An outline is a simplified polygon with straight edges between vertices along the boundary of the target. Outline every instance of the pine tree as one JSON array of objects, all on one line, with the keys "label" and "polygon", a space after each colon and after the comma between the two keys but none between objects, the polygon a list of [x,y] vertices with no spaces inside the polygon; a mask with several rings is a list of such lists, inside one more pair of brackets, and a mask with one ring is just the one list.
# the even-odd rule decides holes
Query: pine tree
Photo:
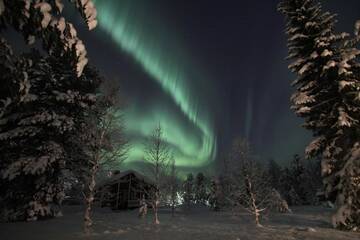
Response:
[{"label": "pine tree", "polygon": [[221,158],[221,163],[219,177],[215,178],[213,183],[216,183],[217,195],[216,194],[217,200],[217,207],[220,208],[229,207],[233,207],[234,204],[229,196],[231,196],[232,192],[232,185],[233,181],[232,176],[233,171],[232,167],[237,164],[233,162],[234,159],[232,158],[230,153],[230,156]]},{"label": "pine tree", "polygon": [[209,203],[212,210],[216,211],[220,210],[221,206],[223,202],[223,194],[222,194],[220,182],[218,178],[213,178],[210,183],[210,184]]},{"label": "pine tree", "polygon": [[273,159],[270,159],[268,163],[268,175],[269,175],[272,187],[278,190],[279,190],[280,184],[280,178],[282,170],[281,166]]},{"label": "pine tree", "polygon": [[[30,53],[18,56],[14,54],[10,45],[1,37],[0,42],[0,66],[2,87],[0,89],[0,173],[0,197],[1,215],[6,221],[21,220],[34,220],[40,217],[51,216],[55,215],[53,205],[60,205],[64,194],[62,172],[66,169],[70,146],[67,140],[79,129],[80,118],[84,117],[84,113],[96,103],[95,91],[99,85],[98,79],[92,79],[92,71],[87,65],[86,51],[82,42],[77,36],[76,31],[72,24],[65,21],[61,14],[63,7],[61,1],[21,1],[1,0],[0,7],[0,32],[10,27],[21,33],[29,45],[38,40],[42,43],[44,55],[34,50]],[[90,30],[96,26],[96,11],[91,1],[76,1],[76,6],[84,18]]]},{"label": "pine tree", "polygon": [[321,164],[319,159],[315,159],[311,161],[307,161],[304,165],[304,168],[303,179],[301,183],[301,188],[305,190],[305,196],[306,204],[314,205],[318,205],[319,203],[319,199],[317,195],[319,191],[320,191],[322,187],[321,170]]},{"label": "pine tree", "polygon": [[291,200],[292,204],[295,205],[301,205],[305,203],[306,203],[306,189],[303,188],[303,184],[305,181],[305,168],[303,164],[302,160],[300,156],[296,154],[293,159],[291,163],[290,170],[290,181],[291,187],[290,196],[293,196]]},{"label": "pine tree", "polygon": [[[63,59],[67,59],[69,64],[76,73],[78,77],[82,74],[83,70],[87,63],[86,50],[81,39],[78,38],[76,30],[71,23],[66,21],[62,14],[64,6],[61,0],[52,0],[34,1],[26,0],[22,1],[2,0],[0,11],[0,32],[8,27],[12,27],[22,34],[27,44],[32,45],[36,40],[40,40],[45,51],[51,56]],[[97,24],[96,17],[97,13],[92,0],[72,0],[90,30],[94,29]]]},{"label": "pine tree", "polygon": [[280,180],[279,190],[282,197],[286,200],[289,205],[293,205],[292,201],[292,197],[290,196],[290,192],[292,188],[292,179],[291,172],[288,167],[284,167],[282,171],[280,177],[279,182]]},{"label": "pine tree", "polygon": [[170,163],[170,167],[169,180],[168,185],[169,183],[170,202],[172,214],[173,217],[174,215],[177,202],[177,197],[178,191],[179,185],[178,187],[177,171],[175,163],[175,158],[172,156]]},{"label": "pine tree", "polygon": [[203,173],[199,173],[196,175],[195,184],[195,199],[194,199],[196,203],[205,204],[206,204],[207,196],[207,180],[204,174]]},{"label": "pine tree", "polygon": [[[81,119],[87,110],[96,103],[95,89],[99,86],[97,80],[88,78],[91,74],[91,70],[87,68],[79,79],[68,66],[51,57],[45,58],[34,52],[31,56],[26,57],[24,61],[31,61],[32,66],[26,69],[26,80],[24,84],[26,90],[20,92],[20,96],[7,97],[9,103],[3,110],[1,118],[0,131],[1,176],[3,180],[1,186],[4,201],[8,203],[6,207],[9,212],[7,220],[34,220],[41,216],[49,216],[54,215],[51,209],[52,204],[60,205],[64,194],[63,190],[62,173],[66,168],[70,158],[70,149],[74,146],[70,146],[68,141],[80,128]],[[18,95],[13,87],[10,92],[14,91]],[[16,73],[20,69],[15,69]],[[19,89],[23,88],[20,84]]]},{"label": "pine tree", "polygon": [[354,37],[347,33],[337,34],[334,29],[336,21],[335,15],[323,11],[320,4],[314,0],[283,0],[279,6],[279,10],[286,16],[289,53],[289,58],[295,61],[288,67],[299,76],[293,84],[297,88],[291,99],[296,114],[305,119],[304,127],[312,131],[315,138],[306,149],[306,155],[310,157],[321,156],[323,181],[325,185],[325,191],[328,196],[335,195],[338,208],[337,212],[333,219],[334,226],[345,229],[354,229],[359,227],[360,190],[359,186],[360,168],[359,164],[360,130],[359,126],[360,112],[359,103],[360,75],[358,59],[360,51],[356,46],[359,42],[360,22],[356,24]]},{"label": "pine tree", "polygon": [[281,194],[291,206],[292,205],[317,204],[318,201],[316,196],[317,192],[322,186],[321,181],[321,177],[320,164],[317,160],[308,161],[304,162],[304,160],[300,158],[300,156],[296,154],[290,164],[290,166],[285,168],[280,174],[280,181],[279,190]]},{"label": "pine tree", "polygon": [[187,177],[183,184],[184,195],[183,196],[184,202],[187,208],[189,209],[194,200],[194,178],[192,173],[189,173],[187,176]]}]

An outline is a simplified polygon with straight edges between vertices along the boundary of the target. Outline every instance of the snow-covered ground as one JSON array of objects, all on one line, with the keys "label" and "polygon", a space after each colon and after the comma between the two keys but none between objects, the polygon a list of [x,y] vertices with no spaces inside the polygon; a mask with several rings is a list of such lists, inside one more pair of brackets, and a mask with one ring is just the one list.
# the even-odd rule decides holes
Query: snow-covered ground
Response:
[{"label": "snow-covered ground", "polygon": [[268,219],[263,219],[263,228],[256,227],[252,217],[245,213],[235,215],[231,212],[214,212],[204,208],[197,208],[190,211],[178,211],[173,219],[168,210],[162,210],[160,214],[161,225],[155,226],[152,222],[152,216],[151,211],[146,219],[138,219],[136,210],[115,212],[110,210],[97,208],[94,215],[95,228],[92,235],[88,238],[82,234],[82,209],[78,206],[67,206],[64,210],[64,217],[43,221],[23,223],[0,223],[0,240],[66,240],[79,239],[124,240],[128,239],[133,240],[194,240],[198,239],[203,240],[251,240],[261,240],[272,239],[276,240],[287,239],[308,239],[314,240],[318,239],[331,240],[360,240],[360,233],[343,232],[332,229],[329,221],[331,213],[328,209],[320,207],[305,207],[293,208],[293,214],[271,214]]}]

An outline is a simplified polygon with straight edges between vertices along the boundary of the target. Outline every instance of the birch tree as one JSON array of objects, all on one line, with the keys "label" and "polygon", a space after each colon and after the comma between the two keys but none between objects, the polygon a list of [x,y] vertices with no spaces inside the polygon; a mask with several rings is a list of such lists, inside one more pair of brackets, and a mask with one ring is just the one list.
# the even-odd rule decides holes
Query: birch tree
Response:
[{"label": "birch tree", "polygon": [[231,167],[230,178],[231,189],[230,193],[227,197],[234,206],[241,207],[253,215],[257,226],[261,226],[260,219],[261,221],[261,215],[270,205],[269,199],[271,199],[272,191],[270,182],[265,170],[261,166],[251,155],[249,144],[245,139],[239,138],[234,141],[231,154],[230,155],[231,161],[229,161]]},{"label": "birch tree", "polygon": [[116,86],[114,86],[107,90],[104,89],[95,108],[91,110],[83,125],[87,129],[83,129],[80,143],[86,143],[85,146],[80,146],[80,148],[88,158],[81,167],[82,172],[80,173],[83,179],[84,185],[84,189],[83,193],[85,202],[84,223],[84,232],[89,233],[93,224],[92,217],[91,217],[93,201],[95,196],[96,182],[99,171],[103,168],[109,168],[114,169],[114,166],[118,168],[125,159],[129,148],[129,144],[124,135],[124,122],[123,122],[121,105],[119,95],[119,90]]},{"label": "birch tree", "polygon": [[154,213],[154,220],[155,224],[160,224],[158,215],[158,211],[160,204],[161,199],[165,185],[166,173],[169,162],[171,158],[171,154],[167,144],[163,137],[163,131],[160,123],[153,131],[147,142],[145,150],[145,158],[148,164],[150,169],[150,174],[154,182],[155,186],[155,190],[150,193],[151,206],[152,206]]}]

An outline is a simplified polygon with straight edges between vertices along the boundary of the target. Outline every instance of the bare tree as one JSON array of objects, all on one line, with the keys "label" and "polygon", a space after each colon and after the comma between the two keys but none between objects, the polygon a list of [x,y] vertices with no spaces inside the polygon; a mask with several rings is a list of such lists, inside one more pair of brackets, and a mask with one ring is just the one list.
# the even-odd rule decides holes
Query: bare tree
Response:
[{"label": "bare tree", "polygon": [[155,190],[150,193],[150,198],[152,207],[154,211],[155,224],[159,224],[158,211],[159,206],[162,193],[165,185],[165,181],[166,171],[171,155],[168,146],[163,138],[163,132],[160,123],[154,130],[152,134],[148,140],[145,150],[145,158],[149,165],[150,170],[150,174],[154,181],[155,186]]},{"label": "bare tree", "polygon": [[83,193],[86,205],[84,215],[84,232],[89,233],[93,224],[91,216],[92,207],[95,195],[96,180],[100,169],[117,167],[124,161],[127,155],[129,145],[124,136],[124,124],[120,108],[119,92],[118,87],[112,86],[108,86],[109,89],[102,89],[104,95],[102,101],[100,101],[95,110],[90,113],[86,123],[84,126],[88,129],[84,129],[84,137],[87,138],[88,144],[87,149],[89,158],[88,162],[89,164],[87,168],[83,171],[84,185]]},{"label": "bare tree", "polygon": [[232,171],[230,173],[231,193],[228,197],[235,206],[240,206],[249,212],[254,215],[256,225],[261,227],[260,221],[261,213],[267,209],[269,205],[269,200],[272,193],[270,182],[265,170],[261,166],[250,154],[250,148],[248,142],[244,139],[236,139],[234,142],[232,151],[228,162],[231,166]]}]

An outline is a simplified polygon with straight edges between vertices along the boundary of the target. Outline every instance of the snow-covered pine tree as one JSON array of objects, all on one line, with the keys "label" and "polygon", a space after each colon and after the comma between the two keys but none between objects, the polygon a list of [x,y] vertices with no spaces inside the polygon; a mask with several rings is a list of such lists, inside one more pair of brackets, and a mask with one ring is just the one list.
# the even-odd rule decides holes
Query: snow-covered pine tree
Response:
[{"label": "snow-covered pine tree", "polygon": [[[42,216],[51,216],[55,214],[51,209],[51,205],[60,205],[63,195],[62,171],[67,168],[71,146],[67,140],[80,128],[80,121],[87,109],[91,108],[96,102],[95,92],[98,84],[93,78],[89,79],[91,71],[85,68],[84,73],[79,79],[74,73],[71,67],[51,57],[44,58],[37,53],[33,53],[25,58],[20,57],[20,61],[12,55],[9,59],[16,60],[12,66],[8,61],[4,66],[13,70],[14,74],[3,75],[1,79],[5,84],[14,81],[15,85],[7,84],[9,92],[1,91],[1,100],[7,104],[1,108],[2,115],[0,119],[0,144],[1,194],[6,194],[2,197],[5,204],[4,211],[8,212],[6,220],[34,220]],[[25,72],[17,67],[23,62],[31,63],[31,67],[27,67]],[[26,76],[20,81],[13,77],[20,72]]]},{"label": "snow-covered pine tree", "polygon": [[[76,73],[79,77],[88,61],[86,55],[87,53],[83,42],[78,38],[76,30],[71,23],[66,21],[62,14],[64,6],[61,0],[44,0],[38,1],[24,0],[20,1],[6,0],[0,0],[0,32],[8,27],[12,27],[23,35],[24,39],[29,45],[34,44],[36,40],[40,40],[47,53],[52,56],[68,60]],[[87,24],[89,31],[96,27],[97,23],[96,17],[97,13],[94,5],[91,0],[71,0],[70,2],[74,3],[80,14]]]},{"label": "snow-covered pine tree", "polygon": [[268,203],[268,209],[270,209],[270,210],[282,213],[292,212],[288,205],[287,201],[283,199],[283,198],[279,192],[275,189],[272,189],[269,199],[267,199]]},{"label": "snow-covered pine tree", "polygon": [[[1,216],[6,220],[34,220],[41,216],[53,216],[51,205],[60,205],[64,193],[61,173],[66,167],[70,146],[68,141],[78,129],[79,118],[83,117],[84,110],[92,107],[96,101],[95,91],[99,84],[96,79],[92,79],[91,69],[85,67],[87,63],[86,51],[82,42],[77,36],[76,30],[71,23],[67,22],[61,14],[63,7],[61,0],[53,1],[34,1],[26,0],[22,1],[0,0],[0,32],[11,27],[21,33],[29,45],[33,44],[37,39],[41,42],[47,56],[42,55],[35,51],[26,55],[16,56],[4,39],[0,37],[0,64],[2,88],[0,88],[0,160],[1,177],[0,186]],[[73,1],[91,30],[96,26],[96,11],[91,0]]]},{"label": "snow-covered pine tree", "polygon": [[360,116],[360,75],[358,59],[360,52],[356,47],[359,42],[359,34],[360,22],[357,23],[354,38],[347,33],[338,34],[334,30],[336,20],[334,15],[322,10],[321,4],[314,0],[283,0],[279,5],[279,10],[286,16],[289,53],[289,58],[295,61],[288,67],[299,76],[293,84],[297,88],[291,99],[293,103],[292,107],[299,116],[305,119],[304,127],[312,131],[315,138],[305,150],[308,157],[321,156],[323,181],[325,185],[325,191],[328,196],[335,195],[338,209],[333,218],[333,226],[344,229],[354,229],[359,228],[360,190],[359,184],[360,172],[359,162],[360,132],[359,122]]}]

